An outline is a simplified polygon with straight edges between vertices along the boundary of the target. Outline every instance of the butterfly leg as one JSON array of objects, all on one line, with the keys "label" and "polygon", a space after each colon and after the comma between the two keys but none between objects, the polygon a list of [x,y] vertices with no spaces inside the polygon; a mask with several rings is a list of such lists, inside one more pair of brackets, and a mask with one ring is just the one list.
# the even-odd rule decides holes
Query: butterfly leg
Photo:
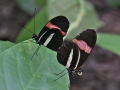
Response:
[{"label": "butterfly leg", "polygon": [[69,72],[71,72],[74,79],[75,79],[75,74],[74,76],[75,72],[76,71],[70,71],[69,69]]},{"label": "butterfly leg", "polygon": [[37,49],[33,55],[32,54],[31,61],[33,57],[36,53],[37,56],[37,53],[40,47],[40,44]]},{"label": "butterfly leg", "polygon": [[66,69],[64,70],[59,73],[55,73],[53,74],[58,75],[64,72]]},{"label": "butterfly leg", "polygon": [[40,44],[35,52],[35,53],[38,57],[38,54],[37,53],[40,47]]},{"label": "butterfly leg", "polygon": [[57,79],[54,80],[54,82],[58,80],[60,78],[67,74],[69,72],[67,72],[65,73],[57,78]]}]

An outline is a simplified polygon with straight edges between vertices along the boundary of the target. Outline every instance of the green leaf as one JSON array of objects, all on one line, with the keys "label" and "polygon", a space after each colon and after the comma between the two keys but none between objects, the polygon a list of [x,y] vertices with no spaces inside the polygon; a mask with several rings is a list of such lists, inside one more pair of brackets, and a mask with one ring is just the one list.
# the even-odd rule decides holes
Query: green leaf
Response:
[{"label": "green leaf", "polygon": [[19,7],[23,10],[30,14],[33,14],[33,11],[36,9],[34,8],[38,8],[38,7],[35,1],[36,0],[16,0],[16,2],[17,2]]},{"label": "green leaf", "polygon": [[[67,74],[59,79],[55,82],[53,81],[61,75],[56,76],[54,73],[58,73],[65,69],[65,67],[58,63],[57,59],[56,58],[56,52],[50,50],[43,46],[42,45],[40,49],[38,52],[38,56],[35,55],[32,60],[32,62],[30,59],[33,54],[38,46],[37,44],[29,43],[19,43],[10,48],[6,50],[1,53],[0,54],[0,90],[67,90],[70,88],[68,87],[69,83],[68,74]],[[67,72],[66,70],[65,72]]]},{"label": "green leaf", "polygon": [[120,4],[120,0],[106,0],[106,2],[110,5],[115,8],[119,6]]},{"label": "green leaf", "polygon": [[58,0],[60,1],[52,0],[48,0],[48,9],[47,7],[48,13],[48,17],[51,18],[52,18],[58,15],[63,15],[67,17],[69,19],[70,23],[70,27],[67,33],[66,39],[69,39],[70,40],[76,36],[77,34],[86,29],[91,28],[96,30],[97,29],[102,25],[102,23],[99,19],[97,15],[95,10],[94,9],[93,5],[86,1],[82,0],[71,0],[73,1],[65,0]]},{"label": "green leaf", "polygon": [[[18,36],[16,40],[16,42],[20,42],[32,38],[33,34],[30,33],[27,29],[28,29],[34,33],[34,24],[35,24],[35,32],[36,34],[39,34],[40,31],[40,32],[44,25],[46,24],[47,21],[48,21],[47,14],[46,14],[46,8],[44,8],[35,16],[35,22],[34,22],[34,18],[25,26],[26,28],[23,28],[23,30],[21,32]],[[28,28],[26,29],[26,28]]]},{"label": "green leaf", "polygon": [[46,0],[35,0],[37,5],[42,6],[44,6],[46,4]]},{"label": "green leaf", "polygon": [[102,21],[100,21],[96,12],[92,4],[86,1],[85,3],[84,1],[83,10],[84,14],[81,18],[81,20],[77,27],[72,29],[70,29],[70,32],[69,30],[67,37],[66,35],[66,39],[72,40],[70,39],[72,39],[77,35],[84,30],[88,29],[92,29],[96,30],[102,26],[103,25]]},{"label": "green leaf", "polygon": [[69,19],[70,23],[70,27],[68,32],[66,33],[68,33],[72,30],[78,26],[84,14],[84,12],[83,8],[84,10],[83,5],[84,1],[82,0],[71,0],[73,1],[65,0],[58,0],[60,1],[52,0],[48,0],[47,4],[48,2],[48,9],[47,7],[48,15],[49,19],[59,15],[63,15],[67,17]]},{"label": "green leaf", "polygon": [[102,47],[115,53],[119,55],[120,55],[120,48],[119,50],[120,46],[120,35],[111,34],[99,33],[98,34],[97,38],[98,36],[97,40],[97,44]]},{"label": "green leaf", "polygon": [[79,0],[71,0],[73,1],[65,0],[58,0],[60,1],[56,0],[47,0],[47,10],[49,19],[53,18],[54,17],[59,15],[63,15],[68,17],[70,22],[76,21],[75,20],[78,12],[79,14],[80,11],[79,9],[80,7],[81,2],[80,4],[81,1]]},{"label": "green leaf", "polygon": [[8,41],[0,41],[0,53],[9,48],[15,45],[15,44]]}]

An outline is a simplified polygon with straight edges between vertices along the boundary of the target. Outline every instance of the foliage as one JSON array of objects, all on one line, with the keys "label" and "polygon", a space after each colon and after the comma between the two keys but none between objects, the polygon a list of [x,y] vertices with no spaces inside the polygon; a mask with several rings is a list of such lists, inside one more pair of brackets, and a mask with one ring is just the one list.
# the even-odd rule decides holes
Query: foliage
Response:
[{"label": "foliage", "polygon": [[[58,73],[66,68],[64,67],[57,62],[56,56],[56,52],[54,52],[50,50],[43,46],[42,45],[38,53],[37,57],[36,54],[31,62],[30,59],[36,49],[38,45],[29,42],[27,43],[18,43],[19,42],[23,41],[32,37],[32,35],[29,31],[24,28],[23,29],[16,39],[16,41],[18,44],[14,44],[9,42],[0,42],[0,48],[2,48],[0,51],[0,58],[1,56],[0,65],[0,89],[3,90],[54,90],[67,90],[69,89],[68,85],[69,83],[68,76],[67,74],[59,79],[58,81],[54,82],[52,81],[55,80],[58,76],[54,75],[54,73]],[[48,21],[50,19],[58,15],[62,15],[66,16],[69,20],[70,22],[70,26],[69,30],[65,39],[70,40],[82,31],[88,28],[94,29],[96,30],[104,24],[99,20],[99,19],[95,11],[93,6],[90,3],[83,0],[72,0],[71,2],[68,0],[48,0],[44,2],[43,0],[40,3],[38,0],[34,1],[30,0],[29,4],[28,1],[22,0],[17,0],[18,3],[21,8],[25,11],[29,13],[34,12],[34,8],[38,5],[45,6],[38,13],[35,17],[35,21],[36,22],[34,22],[34,18],[30,21],[29,21],[25,27],[32,31],[34,34],[34,24],[35,23],[35,32],[36,33],[38,34],[42,28]],[[119,35],[108,34],[104,33],[98,33],[97,44],[98,45],[115,53],[119,55],[120,55],[119,49],[118,49],[120,45],[119,41],[120,37]],[[30,2],[33,2],[35,3],[30,4]],[[37,5],[36,4],[37,1]]]},{"label": "foliage", "polygon": [[98,33],[97,45],[98,45],[102,47],[115,53],[119,55],[120,55],[119,47],[120,45],[119,39],[120,41],[120,35],[111,34],[103,33]]},{"label": "foliage", "polygon": [[106,0],[107,3],[113,7],[116,8],[119,6],[120,6],[120,0]]},{"label": "foliage", "polygon": [[[41,47],[38,53],[39,57],[35,55],[32,60],[32,62],[30,59],[36,49],[38,45],[29,42],[27,43],[22,42],[15,45],[9,42],[1,42],[0,46],[1,48],[3,44],[4,46],[4,50],[0,52],[0,58],[1,56],[0,63],[0,90],[68,90],[69,86],[68,88],[69,83],[68,76],[67,74],[59,79],[55,82],[53,81],[61,75],[56,76],[54,73],[58,73],[65,69],[65,67],[64,67],[58,63],[56,57],[56,53],[42,46]],[[8,49],[8,43],[10,47]],[[65,84],[62,84],[63,83]]]},{"label": "foliage", "polygon": [[[52,1],[48,1],[48,15],[49,19],[54,17],[58,15],[63,15],[67,17],[69,19],[70,23],[70,27],[68,32],[67,33],[66,39],[71,40],[73,38],[79,33],[84,30],[88,28],[88,27],[96,30],[97,29],[101,26],[102,26],[102,22],[99,19],[95,11],[93,5],[88,2],[81,0],[74,0],[70,2],[68,1],[70,0],[62,1],[58,1],[50,0]],[[54,6],[52,5],[55,4]],[[64,5],[64,9],[63,7]]]}]

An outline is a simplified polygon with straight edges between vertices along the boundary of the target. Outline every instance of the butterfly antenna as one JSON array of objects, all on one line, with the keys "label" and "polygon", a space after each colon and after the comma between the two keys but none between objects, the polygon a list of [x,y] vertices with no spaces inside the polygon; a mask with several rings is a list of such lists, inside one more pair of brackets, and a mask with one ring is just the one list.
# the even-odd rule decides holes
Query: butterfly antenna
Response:
[{"label": "butterfly antenna", "polygon": [[105,78],[107,78],[107,77],[101,74],[93,72],[86,70],[81,70],[83,71],[95,74],[99,75]]},{"label": "butterfly antenna", "polygon": [[60,78],[67,74],[69,72],[67,72],[65,73],[53,81],[55,82],[56,81]]},{"label": "butterfly antenna", "polygon": [[35,15],[36,9],[35,7],[34,14],[34,35],[35,33]]},{"label": "butterfly antenna", "polygon": [[18,24],[26,29],[33,34],[33,32],[32,32],[24,26],[22,24],[18,23]]}]

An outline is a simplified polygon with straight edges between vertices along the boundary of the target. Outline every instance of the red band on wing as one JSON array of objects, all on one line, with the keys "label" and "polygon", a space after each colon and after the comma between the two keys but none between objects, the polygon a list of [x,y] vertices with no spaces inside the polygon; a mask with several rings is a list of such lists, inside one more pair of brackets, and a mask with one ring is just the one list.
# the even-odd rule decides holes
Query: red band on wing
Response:
[{"label": "red band on wing", "polygon": [[60,28],[55,25],[54,25],[50,22],[49,21],[46,25],[47,28],[51,29],[55,28],[59,30],[64,37],[66,34],[66,32],[62,31]]},{"label": "red band on wing", "polygon": [[90,48],[87,44],[87,43],[82,40],[73,39],[72,41],[77,44],[80,50],[84,50],[85,52],[89,54],[91,52],[92,48]]}]

